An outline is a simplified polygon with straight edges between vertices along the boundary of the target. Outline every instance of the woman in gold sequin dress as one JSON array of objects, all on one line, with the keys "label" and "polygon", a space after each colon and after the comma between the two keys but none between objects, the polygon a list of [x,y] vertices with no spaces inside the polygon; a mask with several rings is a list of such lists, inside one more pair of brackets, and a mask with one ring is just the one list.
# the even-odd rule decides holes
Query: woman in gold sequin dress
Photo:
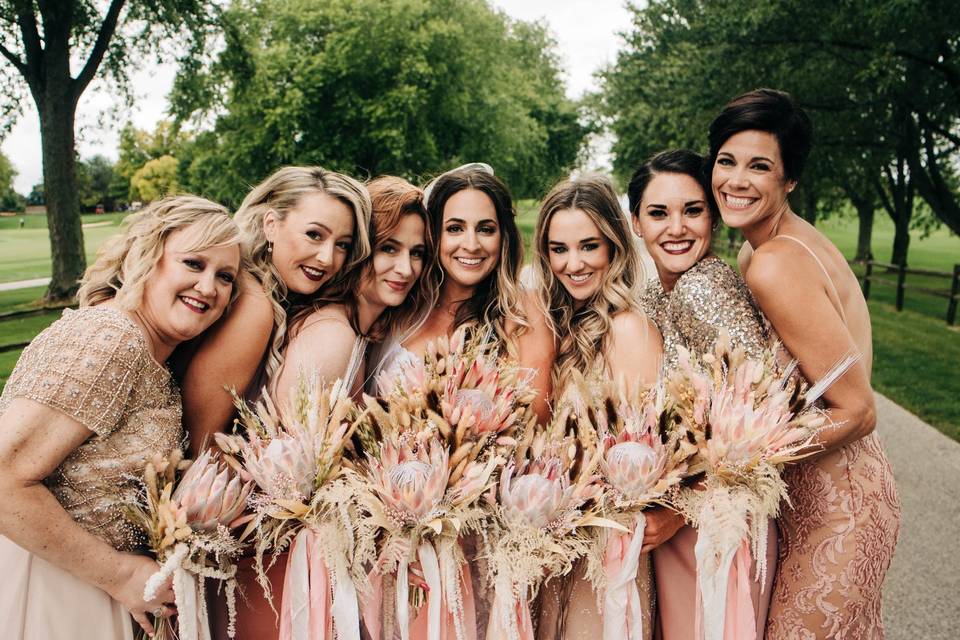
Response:
[{"label": "woman in gold sequin dress", "polygon": [[[728,265],[710,252],[713,229],[718,217],[704,172],[704,157],[690,151],[673,149],[654,156],[635,172],[627,189],[633,225],[655,263],[658,277],[647,285],[642,298],[644,308],[660,328],[664,342],[664,372],[677,365],[679,346],[699,355],[711,351],[721,330],[730,335],[732,346],[744,348],[749,356],[759,357],[769,342],[762,319],[742,279]],[[652,550],[657,590],[657,636],[663,640],[694,640],[697,636],[694,613],[697,606],[695,547],[698,533],[675,512],[661,507],[650,510],[644,550]],[[767,553],[768,579],[762,585],[755,580],[754,571],[750,570],[751,598],[756,619],[756,638],[763,637],[776,560],[776,528],[772,520],[768,527]],[[725,639],[738,640],[730,632]]]},{"label": "woman in gold sequin dress", "polygon": [[[553,374],[554,397],[561,397],[574,369],[590,377],[622,379],[632,386],[644,386],[657,380],[662,350],[660,334],[638,305],[638,288],[643,282],[642,265],[630,230],[609,179],[597,175],[561,182],[544,199],[536,225],[534,267],[544,308],[549,310],[549,316],[558,344]],[[596,594],[583,574],[585,568],[579,562],[568,577],[549,580],[541,589],[537,636],[542,640],[595,640],[603,626]],[[652,587],[648,554],[643,554],[640,561],[637,580],[643,598],[642,607],[644,634],[649,638],[652,631]]]},{"label": "woman in gold sequin dress", "polygon": [[791,210],[787,197],[796,185],[811,147],[812,127],[808,118],[787,93],[758,89],[732,100],[710,125],[709,138],[712,188],[725,224],[741,230],[748,241],[740,255],[741,272],[762,311],[807,380],[816,380],[849,353],[859,353],[863,359],[831,386],[824,396],[825,407],[834,425],[817,436],[823,450],[788,469],[785,476],[792,506],[785,507],[779,523],[781,530],[779,567],[767,627],[767,639],[882,639],[881,585],[894,553],[900,526],[900,504],[889,462],[874,431],[876,416],[871,385],[872,349],[870,315],[858,284],[843,255],[827,238]]},{"label": "woman in gold sequin dress", "polygon": [[0,597],[0,626],[4,640],[132,639],[134,627],[130,614],[148,631],[152,630],[146,614],[153,610],[168,616],[173,595],[168,585],[154,601],[143,601],[144,583],[159,567],[151,558],[133,553],[143,543],[140,534],[125,521],[124,505],[136,500],[136,482],[148,456],[180,447],[183,436],[179,393],[163,363],[178,343],[199,335],[223,313],[232,297],[241,259],[240,231],[221,206],[189,195],[162,200],[131,216],[125,234],[109,242],[86,273],[79,294],[80,310],[65,310],[63,317],[37,336],[23,352],[0,398]]}]

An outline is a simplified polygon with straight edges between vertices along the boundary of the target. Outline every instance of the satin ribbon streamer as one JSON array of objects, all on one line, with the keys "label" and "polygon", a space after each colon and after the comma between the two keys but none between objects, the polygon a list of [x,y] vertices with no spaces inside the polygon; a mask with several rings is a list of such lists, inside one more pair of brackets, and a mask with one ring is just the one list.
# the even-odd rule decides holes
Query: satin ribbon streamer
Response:
[{"label": "satin ribbon streamer", "polygon": [[756,640],[756,616],[753,604],[750,573],[751,557],[749,541],[745,538],[737,545],[723,550],[718,563],[708,562],[704,555],[711,542],[706,532],[700,529],[695,550],[697,565],[697,601],[695,625],[697,629],[697,636],[706,640]]},{"label": "satin ribbon streamer", "polygon": [[360,640],[359,611],[356,592],[349,575],[345,558],[337,558],[333,577],[324,560],[321,538],[312,528],[304,527],[294,540],[288,559],[281,604],[280,640],[334,640],[334,621],[338,637],[347,640]]},{"label": "satin ribbon streamer", "polygon": [[640,595],[636,582],[645,528],[645,515],[641,512],[637,517],[633,534],[627,546],[623,544],[629,535],[610,530],[604,558],[604,568],[607,578],[607,584],[603,605],[603,640],[643,640],[643,625]]}]

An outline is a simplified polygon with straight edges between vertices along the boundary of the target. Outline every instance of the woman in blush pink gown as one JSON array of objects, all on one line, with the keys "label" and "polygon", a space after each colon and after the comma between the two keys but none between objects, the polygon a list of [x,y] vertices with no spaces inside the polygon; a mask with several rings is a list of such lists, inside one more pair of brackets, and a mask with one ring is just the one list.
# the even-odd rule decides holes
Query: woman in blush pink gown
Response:
[{"label": "woman in blush pink gown", "polygon": [[834,425],[817,435],[821,450],[786,471],[791,506],[785,506],[779,522],[781,534],[780,561],[767,625],[767,639],[878,639],[884,637],[880,589],[896,547],[900,524],[900,504],[890,465],[874,430],[876,417],[871,385],[872,349],[870,315],[858,284],[843,255],[825,236],[791,210],[787,197],[796,185],[811,147],[812,125],[804,112],[783,92],[761,89],[740,96],[729,103],[710,125],[709,136],[712,189],[725,224],[742,231],[747,240],[740,257],[741,271],[762,312],[806,378],[814,382],[847,354],[859,354],[862,360],[836,381],[824,395],[824,408]]},{"label": "woman in blush pink gown", "polygon": [[[634,228],[643,241],[657,269],[657,278],[647,285],[642,298],[644,308],[661,330],[664,343],[663,372],[677,366],[679,346],[699,355],[711,351],[720,332],[726,332],[734,348],[743,348],[749,356],[760,357],[769,342],[763,320],[741,278],[725,263],[710,252],[713,230],[719,218],[704,172],[704,157],[690,151],[673,149],[653,156],[634,173],[627,190]],[[656,530],[647,538],[645,548],[652,551],[657,591],[657,637],[666,640],[693,640],[699,636],[696,626],[698,607],[695,552],[697,530],[684,523],[680,515],[664,508],[654,508],[649,519]],[[766,581],[756,581],[754,562],[749,568],[750,602],[754,616],[742,621],[734,616],[738,567],[731,567],[725,633],[726,640],[763,637],[776,563],[777,540],[775,523],[771,520],[768,527]]]}]

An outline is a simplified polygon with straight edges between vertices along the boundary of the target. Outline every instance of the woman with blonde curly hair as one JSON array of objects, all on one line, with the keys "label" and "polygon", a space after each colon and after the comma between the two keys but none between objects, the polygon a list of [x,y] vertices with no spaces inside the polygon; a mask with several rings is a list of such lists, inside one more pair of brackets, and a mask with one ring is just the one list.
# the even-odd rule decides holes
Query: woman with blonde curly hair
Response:
[{"label": "woman with blonde curly hair", "polygon": [[[556,184],[543,201],[536,226],[534,271],[540,286],[540,300],[558,341],[556,360],[552,371],[555,396],[560,398],[571,381],[571,372],[577,371],[590,378],[613,378],[633,389],[653,383],[658,377],[662,347],[659,331],[638,306],[638,288],[644,283],[641,263],[626,216],[621,210],[612,183],[601,175],[588,175]],[[568,578],[549,581],[542,591],[538,637],[546,639],[593,639],[603,624],[594,593],[579,563]],[[652,595],[648,556],[643,555],[637,579],[642,593]],[[644,630],[652,630],[650,598],[643,603]]]},{"label": "woman with blonde curly hair", "polygon": [[250,191],[235,215],[254,267],[240,279],[240,295],[234,308],[189,353],[179,354],[186,363],[182,376],[185,418],[191,438],[190,449],[195,454],[212,441],[212,434],[226,430],[236,412],[228,389],[233,389],[241,396],[253,401],[280,371],[287,340],[288,316],[308,306],[321,289],[333,287],[350,274],[370,253],[369,231],[370,203],[366,188],[350,177],[318,167],[288,166],[280,169]]},{"label": "woman with blonde curly hair", "polygon": [[6,637],[35,640],[64,638],[133,639],[131,616],[149,633],[154,632],[146,612],[172,615],[173,593],[169,583],[153,601],[143,600],[145,582],[160,568],[151,558],[133,553],[141,544],[140,534],[126,522],[125,508],[137,498],[138,483],[148,456],[180,447],[182,436],[180,394],[164,363],[178,343],[198,336],[216,321],[234,298],[242,251],[240,231],[223,207],[192,195],[164,199],[127,218],[124,234],[106,243],[82,280],[79,310],[66,310],[61,318],[37,336],[23,352],[0,397],[0,569],[0,616]]}]

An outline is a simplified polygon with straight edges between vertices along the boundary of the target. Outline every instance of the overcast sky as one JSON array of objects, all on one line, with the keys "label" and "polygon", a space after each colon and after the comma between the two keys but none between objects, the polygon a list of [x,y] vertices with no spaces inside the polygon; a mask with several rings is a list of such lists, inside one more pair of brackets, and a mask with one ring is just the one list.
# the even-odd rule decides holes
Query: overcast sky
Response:
[{"label": "overcast sky", "polygon": [[[627,29],[630,16],[625,7],[626,0],[492,0],[493,5],[502,9],[512,17],[528,21],[544,20],[557,41],[568,95],[576,97],[596,87],[593,74],[597,69],[613,61],[623,41],[616,33]],[[159,65],[138,71],[132,78],[137,100],[131,111],[117,118],[108,112],[113,103],[112,97],[95,82],[82,96],[78,109],[77,120],[78,152],[84,158],[99,153],[116,160],[119,129],[129,118],[139,128],[152,130],[156,122],[166,116],[167,101],[165,97],[172,85],[175,69],[170,66]],[[12,161],[18,172],[14,188],[26,195],[42,178],[39,126],[38,118],[31,98],[25,98],[20,120],[2,144],[2,150]]]}]

